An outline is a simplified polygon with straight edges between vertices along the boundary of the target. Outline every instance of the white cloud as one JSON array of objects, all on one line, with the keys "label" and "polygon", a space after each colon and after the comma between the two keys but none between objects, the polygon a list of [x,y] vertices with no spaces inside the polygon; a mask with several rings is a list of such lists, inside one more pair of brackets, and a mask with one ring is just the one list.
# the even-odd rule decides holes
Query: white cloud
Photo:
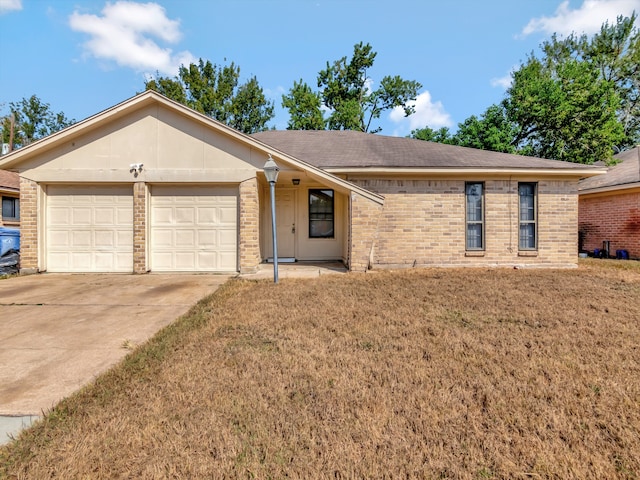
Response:
[{"label": "white cloud", "polygon": [[432,102],[431,95],[427,90],[425,92],[418,95],[414,104],[416,112],[408,117],[405,117],[404,110],[400,107],[394,108],[389,115],[391,121],[404,127],[409,131],[427,126],[435,130],[444,127],[451,127],[453,124],[451,117],[445,110],[440,101]]},{"label": "white cloud", "polygon": [[13,11],[17,11],[22,10],[22,0],[0,0],[0,15]]},{"label": "white cloud", "polygon": [[492,87],[501,88],[505,90],[511,87],[512,81],[513,80],[512,76],[513,72],[517,71],[521,67],[517,66],[512,66],[508,73],[501,77],[495,77],[490,80],[490,84]]},{"label": "white cloud", "polygon": [[490,83],[492,87],[499,87],[505,89],[505,90],[511,86],[512,79],[511,74],[509,74],[502,77],[495,77],[490,80]]},{"label": "white cloud", "polygon": [[101,16],[74,12],[69,18],[69,24],[72,30],[87,33],[91,38],[83,45],[87,54],[96,58],[114,61],[120,66],[129,67],[140,72],[156,71],[168,75],[176,75],[181,64],[188,64],[196,60],[189,51],[174,53],[172,49],[160,46],[158,41],[174,44],[181,40],[180,21],[167,18],[165,8],[155,3],[139,3],[128,1],[118,1],[114,3],[107,3],[101,12]]},{"label": "white cloud", "polygon": [[526,36],[536,32],[542,32],[548,35],[555,33],[559,35],[566,36],[572,33],[589,35],[599,32],[603,23],[607,21],[611,24],[615,24],[617,16],[630,16],[634,10],[640,15],[640,0],[584,0],[581,6],[576,9],[570,9],[568,0],[563,0],[552,17],[533,18],[522,30],[522,36]]}]

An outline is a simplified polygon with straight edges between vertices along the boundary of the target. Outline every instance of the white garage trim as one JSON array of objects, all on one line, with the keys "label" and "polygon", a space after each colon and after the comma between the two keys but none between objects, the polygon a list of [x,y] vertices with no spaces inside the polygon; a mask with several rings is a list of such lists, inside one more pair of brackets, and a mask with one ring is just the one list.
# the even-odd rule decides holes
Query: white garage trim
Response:
[{"label": "white garage trim", "polygon": [[89,186],[49,185],[46,190],[46,269],[50,272],[133,272],[133,199],[131,186]]},{"label": "white garage trim", "polygon": [[238,205],[238,187],[214,186],[161,186],[151,185],[150,214],[150,270],[158,272],[236,272],[238,268],[238,229],[237,225]]}]

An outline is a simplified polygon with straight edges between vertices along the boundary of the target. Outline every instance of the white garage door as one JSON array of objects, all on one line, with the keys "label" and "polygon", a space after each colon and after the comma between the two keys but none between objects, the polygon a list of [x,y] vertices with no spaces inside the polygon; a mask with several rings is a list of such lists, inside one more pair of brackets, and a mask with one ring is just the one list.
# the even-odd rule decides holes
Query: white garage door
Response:
[{"label": "white garage door", "polygon": [[233,272],[237,271],[237,217],[238,189],[231,187],[183,187],[153,186],[151,190],[151,226],[150,230],[151,270],[158,271]]},{"label": "white garage door", "polygon": [[46,234],[46,262],[48,272],[133,272],[133,199],[131,186],[65,186],[51,185],[47,187]]}]

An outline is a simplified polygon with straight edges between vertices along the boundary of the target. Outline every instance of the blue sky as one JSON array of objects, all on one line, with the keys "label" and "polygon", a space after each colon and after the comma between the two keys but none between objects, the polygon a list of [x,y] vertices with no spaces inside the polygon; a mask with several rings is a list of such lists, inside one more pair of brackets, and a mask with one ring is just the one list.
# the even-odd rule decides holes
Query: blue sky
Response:
[{"label": "blue sky", "polygon": [[383,135],[407,136],[413,129],[428,126],[435,129],[445,126],[453,130],[470,115],[481,115],[487,107],[502,100],[512,71],[555,32],[561,36],[574,32],[591,34],[597,32],[604,21],[615,22],[616,16],[640,12],[640,0],[233,0],[148,0],[144,1],[66,0],[0,0],[0,114],[8,114],[8,104],[35,94],[56,112],[63,111],[68,118],[83,120],[142,91],[147,75],[175,76],[179,65],[202,58],[220,66],[233,62],[241,68],[241,82],[255,75],[269,99],[275,102],[277,115],[268,125],[285,130],[289,114],[281,108],[281,98],[300,78],[315,88],[317,75],[330,62],[352,54],[356,42],[370,43],[377,56],[369,74],[374,89],[386,74],[422,83],[416,106],[417,113],[407,119],[397,113],[385,114],[375,126],[381,126]]}]

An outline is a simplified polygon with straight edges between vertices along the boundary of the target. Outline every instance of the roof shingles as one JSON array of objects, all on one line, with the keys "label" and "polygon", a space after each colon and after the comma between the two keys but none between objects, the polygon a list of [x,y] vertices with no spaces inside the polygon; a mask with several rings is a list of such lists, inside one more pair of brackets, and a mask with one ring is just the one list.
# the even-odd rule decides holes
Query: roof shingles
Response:
[{"label": "roof shingles", "polygon": [[19,179],[19,175],[16,173],[0,169],[0,189],[7,190],[12,190],[19,191],[20,180]]},{"label": "roof shingles", "polygon": [[640,145],[634,148],[620,153],[613,157],[620,162],[608,169],[606,174],[581,180],[579,187],[580,191],[611,187],[621,187],[628,185],[640,183]]},{"label": "roof shingles", "polygon": [[509,154],[443,144],[408,138],[384,136],[353,131],[342,131],[276,130],[254,133],[252,137],[283,152],[323,169],[402,168],[444,168],[551,169],[584,169],[590,167],[580,164]]}]

